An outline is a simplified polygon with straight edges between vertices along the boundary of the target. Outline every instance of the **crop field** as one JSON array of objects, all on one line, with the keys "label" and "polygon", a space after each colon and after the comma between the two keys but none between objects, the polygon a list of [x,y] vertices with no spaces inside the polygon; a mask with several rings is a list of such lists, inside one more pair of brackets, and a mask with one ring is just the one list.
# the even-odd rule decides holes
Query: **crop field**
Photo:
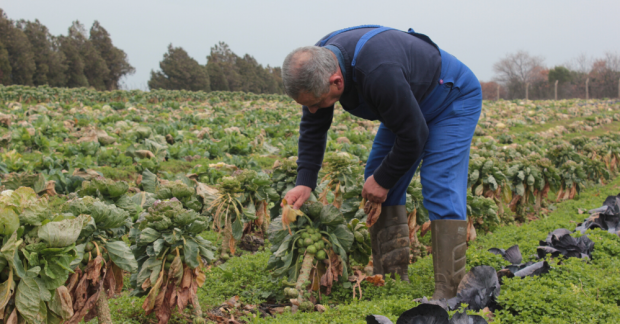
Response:
[{"label": "crop field", "polygon": [[[111,91],[14,86],[0,88],[0,323],[363,323],[370,314],[383,315],[395,322],[402,313],[425,302],[420,298],[432,295],[434,287],[428,214],[424,207],[419,176],[415,176],[406,193],[411,245],[409,281],[372,275],[370,242],[362,200],[363,172],[379,123],[363,120],[336,108],[317,189],[300,210],[294,210],[281,199],[295,184],[300,107],[285,96],[230,92],[150,91]],[[620,192],[620,100],[502,101],[485,101],[471,149],[469,169],[467,270],[475,282],[478,275],[491,278],[474,287],[476,296],[461,291],[446,307],[450,317],[463,311],[495,323],[612,323],[620,319],[620,205],[612,198]],[[587,214],[605,203],[608,208]]]}]

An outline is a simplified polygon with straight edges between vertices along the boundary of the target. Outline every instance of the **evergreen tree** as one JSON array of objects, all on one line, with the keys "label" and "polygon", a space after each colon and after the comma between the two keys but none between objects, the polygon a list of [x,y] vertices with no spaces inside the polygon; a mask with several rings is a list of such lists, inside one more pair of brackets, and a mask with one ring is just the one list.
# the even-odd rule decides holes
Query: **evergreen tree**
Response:
[{"label": "evergreen tree", "polygon": [[222,91],[241,91],[259,93],[283,93],[283,83],[280,75],[281,71],[279,68],[275,69],[268,66],[264,68],[257,62],[255,58],[247,54],[242,57],[237,56],[229,47],[226,43],[220,42],[211,49],[210,54],[207,58],[207,69],[211,82],[211,89]]},{"label": "evergreen tree", "polygon": [[65,58],[63,53],[59,51],[54,37],[49,33],[48,29],[37,20],[31,22],[22,20],[18,24],[27,37],[32,47],[36,68],[33,77],[33,83],[37,86],[47,84],[51,86],[64,86],[66,81],[65,74],[67,67],[65,63]]},{"label": "evergreen tree", "polygon": [[174,47],[170,43],[168,50],[160,64],[161,71],[151,71],[151,77],[148,83],[150,89],[186,90],[199,91],[210,91],[209,77],[207,73],[207,69],[192,58],[188,54],[182,47]]},{"label": "evergreen tree", "polygon": [[65,56],[67,65],[66,78],[66,87],[88,87],[88,80],[84,73],[84,63],[80,53],[79,45],[73,36],[71,38],[71,28],[68,36],[59,36],[60,50]]},{"label": "evergreen tree", "polygon": [[210,81],[211,90],[216,91],[230,91],[227,80],[221,65],[213,62],[209,60],[206,66],[207,71]]},{"label": "evergreen tree", "polygon": [[2,9],[0,9],[0,40],[7,51],[11,68],[10,79],[11,84],[33,85],[33,75],[36,69],[33,51],[29,41],[27,37],[22,30],[16,27],[13,21],[8,18]]},{"label": "evergreen tree", "polygon": [[69,29],[69,36],[77,47],[83,63],[84,65],[83,72],[88,82],[88,85],[98,90],[105,90],[105,80],[108,78],[109,70],[105,61],[101,56],[95,47],[86,36],[86,31],[83,25],[79,21],[75,21]]},{"label": "evergreen tree", "polygon": [[52,56],[49,60],[48,85],[52,87],[67,87],[67,77],[66,73],[69,69],[66,57],[63,51],[61,51],[61,46],[59,37],[52,36],[51,40],[52,52]]},{"label": "evergreen tree", "polygon": [[107,77],[104,79],[105,89],[110,90],[114,90],[119,88],[119,82],[122,77],[126,75],[135,73],[135,68],[129,64],[126,53],[122,50],[114,46],[109,34],[106,29],[102,27],[98,21],[95,21],[90,30],[90,41],[98,52],[105,62],[109,71]]},{"label": "evergreen tree", "polygon": [[[207,58],[207,71],[212,71],[216,74],[213,75],[215,84],[211,88],[212,90],[227,91],[239,91],[241,82],[240,77],[235,67],[237,60],[237,56],[232,51],[227,44],[223,42],[219,42],[218,44],[211,48],[210,54]],[[210,79],[212,76],[209,75]]]},{"label": "evergreen tree", "polygon": [[273,89],[268,93],[280,93],[280,94],[284,93],[284,89],[282,75],[282,71],[280,67],[271,67],[267,65],[266,69],[269,74],[271,75],[271,79],[273,80]]},{"label": "evergreen tree", "polygon": [[1,41],[0,43],[0,84],[6,85],[10,85],[11,83],[11,67],[8,53]]}]

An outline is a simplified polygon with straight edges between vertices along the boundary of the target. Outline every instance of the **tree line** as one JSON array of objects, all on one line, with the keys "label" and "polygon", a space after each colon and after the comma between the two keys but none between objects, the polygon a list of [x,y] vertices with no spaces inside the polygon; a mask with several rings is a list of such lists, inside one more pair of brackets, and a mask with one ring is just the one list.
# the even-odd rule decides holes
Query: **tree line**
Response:
[{"label": "tree line", "polygon": [[283,94],[283,82],[281,76],[281,68],[277,67],[263,66],[257,62],[255,58],[247,54],[240,56],[236,55],[225,42],[220,42],[210,49],[210,53],[207,57],[207,65],[202,65],[192,58],[188,54],[182,47],[174,47],[170,44],[159,65],[160,71],[151,71],[151,76],[147,86],[151,89],[206,91],[240,91],[258,93]]},{"label": "tree line", "polygon": [[35,86],[48,85],[52,87],[92,87],[98,90],[114,90],[120,87],[120,79],[125,75],[134,73],[135,69],[129,64],[126,52],[114,46],[108,31],[96,20],[88,33],[83,25],[78,21],[73,22],[66,35],[55,36],[50,34],[49,29],[38,21],[13,20],[9,19],[4,11],[0,8],[0,85],[24,85]]},{"label": "tree line", "polygon": [[509,54],[494,64],[493,69],[496,74],[493,81],[487,82],[481,82],[484,99],[493,100],[498,98],[498,86],[500,99],[523,99],[527,97],[532,100],[539,99],[554,99],[556,95],[556,80],[557,82],[557,99],[578,98],[607,98],[618,98],[620,94],[619,84],[620,76],[620,54],[608,52],[603,57],[591,59],[582,55],[565,64],[550,68],[545,66],[543,57],[531,55],[524,50]]}]

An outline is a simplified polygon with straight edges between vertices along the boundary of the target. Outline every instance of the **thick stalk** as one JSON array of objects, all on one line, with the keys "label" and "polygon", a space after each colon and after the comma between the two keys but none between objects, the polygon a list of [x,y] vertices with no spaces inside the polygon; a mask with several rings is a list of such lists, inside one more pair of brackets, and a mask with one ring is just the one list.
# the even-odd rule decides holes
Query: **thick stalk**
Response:
[{"label": "thick stalk", "polygon": [[99,297],[97,302],[95,306],[97,311],[98,323],[101,324],[113,324],[112,320],[111,319],[111,315],[105,291],[102,290],[99,294]]},{"label": "thick stalk", "polygon": [[193,323],[196,324],[203,324],[207,321],[202,317],[202,312],[197,295],[195,293],[192,297],[192,301],[193,309],[192,314],[194,317]]},{"label": "thick stalk", "polygon": [[298,278],[295,287],[299,293],[298,297],[298,301],[300,305],[303,300],[304,282],[308,281],[312,268],[313,268],[314,254],[306,253],[304,257]]},{"label": "thick stalk", "polygon": [[495,196],[492,198],[495,200],[496,204],[498,207],[498,212],[500,219],[504,220],[503,219],[504,215],[504,210],[503,203],[500,198],[499,198]]},{"label": "thick stalk", "polygon": [[233,240],[232,235],[232,223],[230,219],[230,217],[229,216],[226,220],[224,231],[224,235],[222,243],[222,256],[225,252],[231,256],[232,256],[233,251],[231,249],[231,240]]},{"label": "thick stalk", "polygon": [[542,196],[542,191],[539,191],[536,196],[535,210],[538,216],[539,215],[540,215],[541,206],[543,197]]},{"label": "thick stalk", "polygon": [[522,201],[520,201],[517,203],[516,210],[516,220],[522,223],[525,222],[525,207]]},{"label": "thick stalk", "polygon": [[270,221],[270,214],[268,210],[267,209],[267,202],[265,201],[263,201],[260,206],[260,208],[262,208],[264,215],[264,219],[261,227],[261,231],[264,233],[267,233],[269,227]]}]

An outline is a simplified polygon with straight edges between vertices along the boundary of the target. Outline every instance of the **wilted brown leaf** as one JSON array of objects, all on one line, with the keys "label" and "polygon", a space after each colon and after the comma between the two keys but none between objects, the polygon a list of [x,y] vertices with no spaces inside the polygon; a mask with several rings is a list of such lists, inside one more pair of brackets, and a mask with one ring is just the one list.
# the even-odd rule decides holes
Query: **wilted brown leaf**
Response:
[{"label": "wilted brown leaf", "polygon": [[147,289],[151,287],[152,283],[151,284],[150,278],[147,278],[143,284],[141,286],[142,290],[146,291]]},{"label": "wilted brown leaf", "polygon": [[424,237],[426,233],[430,230],[431,225],[431,221],[429,220],[422,225],[421,230],[420,236],[423,237]]},{"label": "wilted brown leaf", "polygon": [[190,301],[193,307],[199,307],[199,305],[197,297],[197,292],[198,286],[196,280],[192,280],[192,283],[189,290],[190,290]]},{"label": "wilted brown leaf", "polygon": [[103,278],[104,284],[104,289],[107,293],[107,298],[112,298],[117,290],[116,285],[116,279],[114,275],[112,267],[113,267],[113,263],[112,262],[108,262],[105,277]]},{"label": "wilted brown leaf", "polygon": [[74,314],[71,297],[68,290],[65,286],[59,286],[55,291],[52,300],[48,303],[48,307],[56,314],[60,316],[64,319],[70,319]]},{"label": "wilted brown leaf", "polygon": [[83,170],[85,169],[75,169],[72,175],[81,177],[88,181],[92,180],[94,178],[100,177],[100,174],[95,171],[96,170],[89,169]]},{"label": "wilted brown leaf", "polygon": [[523,196],[518,195],[514,195],[512,201],[510,202],[509,207],[511,211],[516,212],[516,207],[518,203],[522,197]]},{"label": "wilted brown leaf", "polygon": [[184,264],[183,267],[183,277],[180,286],[181,288],[186,289],[190,288],[193,277],[192,274],[192,269],[188,267],[188,266]]},{"label": "wilted brown leaf", "polygon": [[202,287],[203,286],[205,281],[206,281],[206,276],[202,270],[201,271],[200,267],[196,267],[198,268],[194,269],[194,275],[197,282],[198,287]]},{"label": "wilted brown leaf", "polygon": [[[156,316],[159,320],[159,324],[164,324],[168,323],[171,313],[172,308],[170,302],[170,301],[175,290],[175,283],[170,279],[169,282],[165,289],[165,295],[163,292],[159,294],[162,295],[160,303],[158,299],[158,302],[156,306],[157,311]],[[159,295],[158,298],[159,300]]]},{"label": "wilted brown leaf", "polygon": [[367,215],[367,220],[366,222],[367,228],[371,228],[376,222],[378,220],[381,213],[381,209],[382,209],[381,203],[377,203],[369,201],[366,201],[364,205],[364,211],[368,216]]},{"label": "wilted brown leaf", "polygon": [[408,220],[409,236],[410,242],[412,242],[417,241],[417,237],[416,233],[419,228],[417,224],[417,209],[414,209],[408,216]]},{"label": "wilted brown leaf", "polygon": [[229,231],[229,250],[231,255],[234,255],[236,251],[236,242],[234,238],[233,237],[232,230],[231,228],[227,228],[224,230]]},{"label": "wilted brown leaf", "polygon": [[256,207],[256,215],[257,219],[255,221],[256,226],[260,229],[265,221],[266,209],[267,202],[265,201],[261,201]]},{"label": "wilted brown leaf", "polygon": [[303,214],[300,210],[292,208],[294,207],[293,206],[289,205],[285,198],[282,201],[283,206],[282,209],[282,223],[283,229],[288,229],[290,235],[291,234],[292,235],[290,228],[290,223],[294,222],[296,221],[298,216],[302,216]]},{"label": "wilted brown leaf", "polygon": [[486,306],[483,310],[482,308],[481,315],[485,317],[487,317],[490,321],[494,321],[493,320],[495,316],[493,312],[487,307]]},{"label": "wilted brown leaf", "polygon": [[[94,293],[83,303],[82,307],[76,307],[74,302],[74,315],[64,324],[78,324],[90,310],[93,310],[95,305],[97,302],[100,293],[103,288],[103,281],[99,279],[99,284],[93,287]],[[76,293],[79,288],[79,283],[76,289]],[[84,275],[82,279],[84,279],[88,276]]]},{"label": "wilted brown leaf", "polygon": [[8,317],[6,320],[6,324],[18,324],[18,322],[17,309],[13,309],[12,313]]},{"label": "wilted brown leaf", "polygon": [[382,274],[377,274],[375,275],[366,277],[365,280],[373,284],[373,285],[378,287],[383,286],[385,285],[385,281]]},{"label": "wilted brown leaf", "polygon": [[469,242],[475,240],[477,236],[475,227],[474,226],[473,221],[473,217],[469,217],[468,221],[467,234],[467,242]]},{"label": "wilted brown leaf", "polygon": [[328,200],[327,195],[329,191],[327,188],[329,185],[326,188],[319,196],[317,200],[323,204],[324,205],[325,205],[329,204]]},{"label": "wilted brown leaf", "polygon": [[84,136],[77,140],[77,143],[88,142],[98,142],[98,137],[95,135],[91,135],[93,136]]},{"label": "wilted brown leaf", "polygon": [[177,306],[179,310],[183,309],[188,305],[190,297],[190,291],[189,287],[187,288],[177,288]]},{"label": "wilted brown leaf", "polygon": [[175,285],[180,285],[183,278],[184,271],[183,266],[183,264],[181,260],[181,257],[177,255],[172,262],[169,269],[168,274],[169,278],[173,279]]},{"label": "wilted brown leaf", "polygon": [[58,194],[57,193],[55,190],[55,184],[56,184],[54,180],[51,180],[46,182],[46,186],[45,193],[50,196],[54,196]]},{"label": "wilted brown leaf", "polygon": [[155,305],[157,301],[157,296],[158,296],[162,286],[164,279],[164,274],[162,270],[156,282],[151,289],[144,302],[142,306],[146,313],[148,315],[153,312]]},{"label": "wilted brown leaf", "polygon": [[154,153],[148,150],[136,150],[135,152],[136,156],[143,159],[146,158],[150,159],[155,157]]},{"label": "wilted brown leaf", "polygon": [[238,295],[236,295],[232,297],[225,301],[225,303],[229,308],[233,308],[237,307],[238,303],[238,302],[240,298]]},{"label": "wilted brown leaf", "polygon": [[321,276],[320,281],[320,285],[326,287],[326,294],[330,294],[333,286],[334,276],[331,267],[331,263],[326,270],[328,270]]},{"label": "wilted brown leaf", "polygon": [[116,287],[115,294],[120,294],[122,290],[124,284],[123,281],[123,273],[122,269],[121,269],[113,263],[112,262],[113,266],[112,269],[113,275],[115,279]]},{"label": "wilted brown leaf", "polygon": [[101,275],[102,264],[104,263],[103,257],[99,254],[96,258],[89,261],[86,271],[88,280],[90,280],[92,285],[94,286],[98,285]]},{"label": "wilted brown leaf", "polygon": [[[3,314],[5,306],[8,304],[15,291],[16,287],[16,283],[13,279],[13,272],[12,268],[9,272],[8,279],[4,282],[0,284],[0,313]],[[1,319],[3,315],[0,315],[0,319]]]},{"label": "wilted brown leaf", "polygon": [[83,308],[88,298],[87,292],[89,283],[87,274],[85,274],[81,276],[72,295],[72,299],[74,303],[73,307],[74,311]]}]

